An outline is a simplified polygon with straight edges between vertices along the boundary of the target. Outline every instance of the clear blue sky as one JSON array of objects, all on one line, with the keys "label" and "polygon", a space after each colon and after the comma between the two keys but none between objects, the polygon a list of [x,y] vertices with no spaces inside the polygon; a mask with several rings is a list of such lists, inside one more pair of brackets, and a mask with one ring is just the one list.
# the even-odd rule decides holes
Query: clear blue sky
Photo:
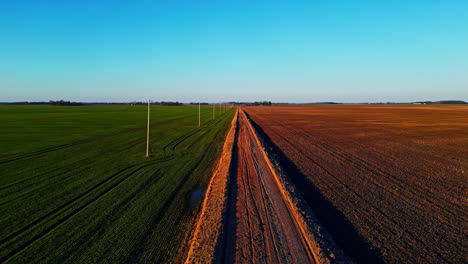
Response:
[{"label": "clear blue sky", "polygon": [[130,101],[147,99],[188,101],[261,100],[300,102],[333,101],[347,102],[457,99],[468,100],[468,1],[446,0],[406,0],[340,1],[336,0],[282,1],[212,0],[123,1],[111,0],[42,1],[0,0],[0,101],[63,99],[77,101]]}]

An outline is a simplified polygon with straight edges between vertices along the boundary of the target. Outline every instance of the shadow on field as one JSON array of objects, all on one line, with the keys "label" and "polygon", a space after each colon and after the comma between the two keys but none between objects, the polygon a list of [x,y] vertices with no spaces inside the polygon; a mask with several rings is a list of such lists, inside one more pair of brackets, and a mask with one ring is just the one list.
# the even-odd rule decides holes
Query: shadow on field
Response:
[{"label": "shadow on field", "polygon": [[353,259],[358,263],[383,263],[382,257],[379,251],[371,246],[369,242],[361,236],[355,228],[346,218],[341,211],[336,208],[325,198],[317,187],[303,174],[300,171],[294,163],[290,161],[280,148],[276,146],[260,126],[253,121],[247,113],[248,117],[260,138],[265,148],[280,165],[283,170],[300,192],[322,225],[332,236],[334,240],[343,250],[345,254]]}]

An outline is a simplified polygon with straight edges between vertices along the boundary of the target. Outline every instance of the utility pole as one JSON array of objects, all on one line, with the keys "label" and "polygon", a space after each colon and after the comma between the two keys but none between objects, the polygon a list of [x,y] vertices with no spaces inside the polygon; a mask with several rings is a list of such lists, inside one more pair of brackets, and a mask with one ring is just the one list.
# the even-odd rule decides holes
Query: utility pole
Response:
[{"label": "utility pole", "polygon": [[198,125],[200,128],[201,122],[201,115],[200,102],[199,105],[199,114]]},{"label": "utility pole", "polygon": [[213,121],[215,118],[215,104],[213,104]]},{"label": "utility pole", "polygon": [[147,136],[146,153],[146,157],[149,157],[149,146],[150,130],[150,100],[148,100],[148,104],[147,119]]}]

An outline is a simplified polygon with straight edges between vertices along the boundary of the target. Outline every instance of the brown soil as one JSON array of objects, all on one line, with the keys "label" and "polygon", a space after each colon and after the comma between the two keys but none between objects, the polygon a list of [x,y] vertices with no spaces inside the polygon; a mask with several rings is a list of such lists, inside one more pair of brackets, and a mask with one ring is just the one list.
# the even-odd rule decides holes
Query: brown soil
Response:
[{"label": "brown soil", "polygon": [[467,263],[466,223],[467,218],[466,197],[468,166],[468,107],[452,107],[448,106],[432,107],[323,106],[319,107],[249,107],[245,109],[260,134],[271,146],[279,161],[322,223],[330,232],[345,252],[359,262],[416,263]]},{"label": "brown soil", "polygon": [[[211,182],[203,204],[202,212],[190,243],[190,248],[186,263],[331,263],[344,260],[339,249],[333,249],[334,244],[326,239],[327,234],[317,224],[314,218],[308,216],[297,206],[299,197],[292,197],[291,191],[295,188],[289,187],[283,181],[284,175],[279,175],[275,168],[276,167],[269,158],[248,118],[242,109],[238,111],[236,132],[230,131],[220,162]],[[329,249],[321,250],[322,245]]]},{"label": "brown soil", "polygon": [[296,224],[295,218],[283,196],[278,185],[273,171],[269,166],[266,158],[259,145],[244,113],[241,111],[239,117],[239,130],[235,162],[236,162],[237,174],[233,180],[236,189],[234,205],[236,210],[234,220],[229,222],[227,229],[234,230],[235,235],[233,240],[230,240],[231,249],[233,253],[228,256],[235,263],[315,263],[312,252],[309,248],[304,234]]}]

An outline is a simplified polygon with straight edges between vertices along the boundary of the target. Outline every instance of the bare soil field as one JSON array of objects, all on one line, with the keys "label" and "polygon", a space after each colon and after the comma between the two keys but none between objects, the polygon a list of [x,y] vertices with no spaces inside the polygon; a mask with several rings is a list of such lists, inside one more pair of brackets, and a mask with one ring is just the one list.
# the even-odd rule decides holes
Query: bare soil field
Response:
[{"label": "bare soil field", "polygon": [[[336,106],[325,106],[247,107],[243,108],[251,119],[256,130],[303,196],[321,222],[347,254],[358,262],[413,263],[467,263],[466,227],[467,217],[466,197],[468,169],[468,106],[404,106],[340,105]],[[239,175],[240,185],[255,186],[255,193],[239,192],[240,196],[257,202],[264,191],[260,179],[244,179]],[[239,223],[238,228],[249,230],[248,225],[263,217],[270,217],[268,213],[259,212]],[[237,205],[246,214],[255,209],[253,203],[249,205]],[[239,142],[239,149],[249,155],[254,149],[245,149],[242,145],[247,139]],[[253,162],[255,158],[239,155],[240,162]],[[245,248],[245,255],[254,254],[258,249]]]}]

